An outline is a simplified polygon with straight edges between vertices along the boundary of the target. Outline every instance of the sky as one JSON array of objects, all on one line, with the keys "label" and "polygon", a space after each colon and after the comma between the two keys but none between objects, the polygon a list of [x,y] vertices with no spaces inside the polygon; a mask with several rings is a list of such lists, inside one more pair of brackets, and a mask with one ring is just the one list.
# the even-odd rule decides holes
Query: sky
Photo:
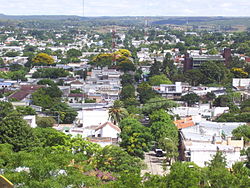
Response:
[{"label": "sky", "polygon": [[[250,16],[250,0],[85,0],[84,16]],[[0,0],[0,13],[10,15],[74,15],[83,16],[83,0]]]}]

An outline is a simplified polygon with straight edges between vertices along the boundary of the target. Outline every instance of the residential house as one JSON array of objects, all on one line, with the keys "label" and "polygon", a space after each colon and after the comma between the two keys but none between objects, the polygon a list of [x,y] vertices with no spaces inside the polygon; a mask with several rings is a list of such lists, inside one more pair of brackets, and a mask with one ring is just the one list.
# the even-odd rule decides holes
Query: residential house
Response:
[{"label": "residential house", "polygon": [[177,82],[174,84],[162,84],[159,86],[154,86],[152,87],[154,91],[155,91],[161,95],[163,97],[170,99],[180,99],[183,93],[183,92],[188,91],[189,85],[181,82]]},{"label": "residential house", "polygon": [[82,103],[82,102],[84,99],[84,94],[80,93],[70,93],[68,96],[68,102],[71,103]]},{"label": "residential house", "polygon": [[206,122],[201,122],[193,126],[184,127],[180,131],[180,135],[181,143],[179,147],[180,154],[179,159],[183,161],[190,161],[195,163],[199,166],[203,167],[208,165],[208,163],[216,153],[217,151],[221,151],[225,156],[227,160],[227,165],[230,169],[234,163],[242,160],[240,154],[240,150],[244,148],[244,139],[238,140],[232,140],[232,131],[236,128],[246,123],[228,123]]}]

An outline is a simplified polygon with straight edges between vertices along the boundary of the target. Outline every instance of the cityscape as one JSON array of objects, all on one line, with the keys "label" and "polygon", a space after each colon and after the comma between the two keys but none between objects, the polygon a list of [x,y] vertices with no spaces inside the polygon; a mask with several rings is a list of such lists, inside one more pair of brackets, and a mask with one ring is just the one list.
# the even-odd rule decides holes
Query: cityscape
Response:
[{"label": "cityscape", "polygon": [[231,0],[226,3],[221,0],[200,3],[196,0],[164,1],[151,2],[147,0],[139,0],[135,2],[128,0],[115,1],[111,0],[89,1],[85,0],[71,1],[10,0],[0,5],[0,148],[0,188],[163,188],[197,188],[201,187],[226,188],[250,188],[250,15],[247,9],[250,5],[246,0]]}]

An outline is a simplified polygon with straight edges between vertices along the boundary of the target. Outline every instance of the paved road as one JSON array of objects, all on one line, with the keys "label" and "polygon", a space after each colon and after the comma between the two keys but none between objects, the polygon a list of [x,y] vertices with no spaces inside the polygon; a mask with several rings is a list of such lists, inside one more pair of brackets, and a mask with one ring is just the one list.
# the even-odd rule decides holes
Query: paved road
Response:
[{"label": "paved road", "polygon": [[143,170],[142,171],[142,175],[144,175],[146,173],[150,173],[154,175],[163,175],[167,173],[168,171],[167,172],[163,170],[162,164],[163,164],[164,157],[157,157],[155,156],[155,152],[153,151],[149,151],[151,152],[145,153],[145,159],[144,161],[147,165],[147,169]]}]

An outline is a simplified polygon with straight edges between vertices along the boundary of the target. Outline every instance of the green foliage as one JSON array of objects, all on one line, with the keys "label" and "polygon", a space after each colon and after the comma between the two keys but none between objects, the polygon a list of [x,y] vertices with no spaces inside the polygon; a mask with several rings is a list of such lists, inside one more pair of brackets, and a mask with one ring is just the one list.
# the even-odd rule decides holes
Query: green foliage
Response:
[{"label": "green foliage", "polygon": [[212,187],[219,188],[236,187],[235,181],[235,177],[227,170],[226,165],[226,160],[224,155],[219,151],[217,151],[217,152],[213,158],[210,162],[206,173],[207,174],[207,178]]},{"label": "green foliage", "polygon": [[134,76],[130,74],[123,74],[121,77],[121,84],[124,86],[128,84],[132,84],[130,85],[134,84],[135,80],[134,81]]},{"label": "green foliage", "polygon": [[124,72],[135,71],[135,69],[136,69],[134,64],[130,59],[126,58],[124,60],[120,61],[117,63],[118,69]]},{"label": "green foliage", "polygon": [[16,151],[19,151],[28,147],[36,146],[37,145],[36,138],[32,132],[32,128],[28,125],[26,121],[22,119],[22,117],[20,114],[13,110],[12,106],[9,103],[3,102],[0,103],[0,108],[2,109],[0,115],[0,132],[1,136],[0,139],[0,143],[5,143],[10,144],[14,147],[12,148]]},{"label": "green foliage", "polygon": [[193,163],[185,163],[177,162],[172,165],[170,174],[167,177],[167,183],[166,187],[177,188],[188,188],[193,187],[191,188],[196,188],[200,187],[201,176],[201,172],[199,167]]},{"label": "green foliage", "polygon": [[196,86],[202,83],[203,83],[203,79],[205,79],[205,77],[203,73],[198,69],[191,69],[193,70],[189,70],[184,74],[185,78],[187,81],[188,82],[193,86]]},{"label": "green foliage", "polygon": [[233,113],[225,113],[220,116],[215,120],[218,122],[250,122],[250,112],[244,112],[246,113],[241,113],[237,114]]},{"label": "green foliage", "polygon": [[40,80],[36,83],[39,85],[45,85],[54,86],[55,84],[56,83],[52,80],[48,79],[42,79],[44,80]]},{"label": "green foliage", "polygon": [[61,103],[63,102],[59,103],[58,103],[54,105],[50,108],[50,110],[54,116],[57,116],[59,113],[60,123],[66,124],[72,124],[75,119],[77,115],[77,112],[65,103]]},{"label": "green foliage", "polygon": [[241,106],[241,111],[245,112],[249,112],[250,110],[249,111],[250,105],[250,99],[246,99],[248,100],[245,100],[241,103],[240,108]]},{"label": "green foliage", "polygon": [[236,183],[239,187],[249,187],[250,185],[249,174],[250,176],[250,169],[246,167],[244,163],[242,162],[238,162],[233,165],[233,173],[236,178],[237,178]]},{"label": "green foliage", "polygon": [[76,58],[82,55],[82,52],[76,49],[69,49],[67,52],[67,57],[72,58]]},{"label": "green foliage", "polygon": [[186,102],[188,106],[192,106],[193,105],[197,102],[199,102],[200,98],[197,94],[193,93],[188,93],[190,94],[187,94],[181,97],[181,100]]},{"label": "green foliage", "polygon": [[142,109],[143,113],[147,115],[147,114],[151,114],[153,112],[158,110],[163,109],[167,111],[170,111],[171,108],[179,106],[177,104],[177,103],[171,100],[161,97],[155,97],[150,99],[144,104],[144,105]]},{"label": "green foliage", "polygon": [[94,57],[92,61],[90,63],[98,67],[102,67],[111,66],[112,64],[112,63],[114,56],[111,54],[103,53],[105,54],[100,54]]},{"label": "green foliage", "polygon": [[244,140],[244,141],[249,142],[250,140],[250,126],[248,125],[243,125],[238,127],[232,131],[233,136],[237,138],[237,139],[241,139],[242,136]]},{"label": "green foliage", "polygon": [[38,127],[33,130],[41,145],[41,147],[46,147],[59,146],[63,146],[67,147],[69,144],[70,140],[70,136],[67,135],[54,129],[55,128],[40,128]]},{"label": "green foliage", "polygon": [[213,92],[208,92],[206,95],[206,99],[209,101],[213,100],[217,97],[216,96]]},{"label": "green foliage", "polygon": [[149,132],[149,129],[143,126],[138,120],[131,118],[124,118],[119,124],[119,126],[121,129],[122,130],[120,136],[122,140],[120,143],[120,146],[124,148],[130,155],[135,156],[142,158],[144,158],[144,151],[148,151],[150,146],[151,136]]},{"label": "green foliage", "polygon": [[156,111],[155,111],[151,114],[149,116],[151,125],[152,124],[155,122],[163,122],[168,123],[172,122],[171,116],[163,109],[161,109]]},{"label": "green foliage", "polygon": [[5,56],[10,57],[14,57],[19,56],[19,52],[12,51],[8,51],[10,52],[5,53]]},{"label": "green foliage", "polygon": [[114,103],[113,107],[109,108],[109,119],[116,125],[118,123],[124,118],[128,116],[128,112],[127,111],[124,107],[124,105],[122,101],[116,100]]},{"label": "green foliage", "polygon": [[121,148],[117,146],[106,146],[100,151],[96,157],[97,164],[96,167],[101,170],[105,171],[121,173],[128,173],[139,174],[142,166],[141,161],[139,158],[136,158],[131,156],[125,151]]},{"label": "green foliage", "polygon": [[150,99],[155,97],[156,95],[157,94],[153,91],[151,86],[146,82],[141,82],[143,83],[139,84],[137,90],[139,94],[139,98],[141,103],[143,104],[150,100]]},{"label": "green foliage", "polygon": [[37,117],[36,122],[38,127],[44,128],[48,127],[52,127],[56,122],[54,118],[50,117]]},{"label": "green foliage", "polygon": [[163,74],[159,75],[155,75],[149,78],[149,84],[152,86],[158,86],[162,84],[172,84],[172,82]]},{"label": "green foliage", "polygon": [[161,71],[162,66],[161,62],[155,60],[154,63],[150,68],[150,72],[149,76],[151,77],[155,75],[161,75],[162,74]]},{"label": "green foliage", "polygon": [[225,66],[221,63],[211,62],[206,62],[202,64],[201,65],[200,70],[202,74],[203,74],[205,79],[203,79],[202,83],[205,84],[219,83],[224,79],[225,79],[228,73],[228,71]]},{"label": "green foliage", "polygon": [[135,88],[132,84],[128,84],[124,86],[123,87],[120,94],[120,99],[123,100],[130,98],[135,98]]},{"label": "green foliage", "polygon": [[166,152],[166,156],[169,161],[171,161],[171,159],[176,159],[178,155],[178,148],[177,150],[178,142],[178,130],[176,126],[173,123],[171,116],[162,109],[155,111],[149,115],[150,121],[150,125],[151,135],[153,135],[154,140],[156,143],[157,147],[162,149]]},{"label": "green foliage", "polygon": [[39,69],[34,73],[33,73],[32,77],[35,78],[46,78],[55,79],[61,77],[67,77],[69,74],[69,72],[61,68],[45,68],[43,69]]},{"label": "green foliage", "polygon": [[36,111],[32,108],[29,106],[17,106],[16,109],[17,112],[23,115],[36,115]]}]

